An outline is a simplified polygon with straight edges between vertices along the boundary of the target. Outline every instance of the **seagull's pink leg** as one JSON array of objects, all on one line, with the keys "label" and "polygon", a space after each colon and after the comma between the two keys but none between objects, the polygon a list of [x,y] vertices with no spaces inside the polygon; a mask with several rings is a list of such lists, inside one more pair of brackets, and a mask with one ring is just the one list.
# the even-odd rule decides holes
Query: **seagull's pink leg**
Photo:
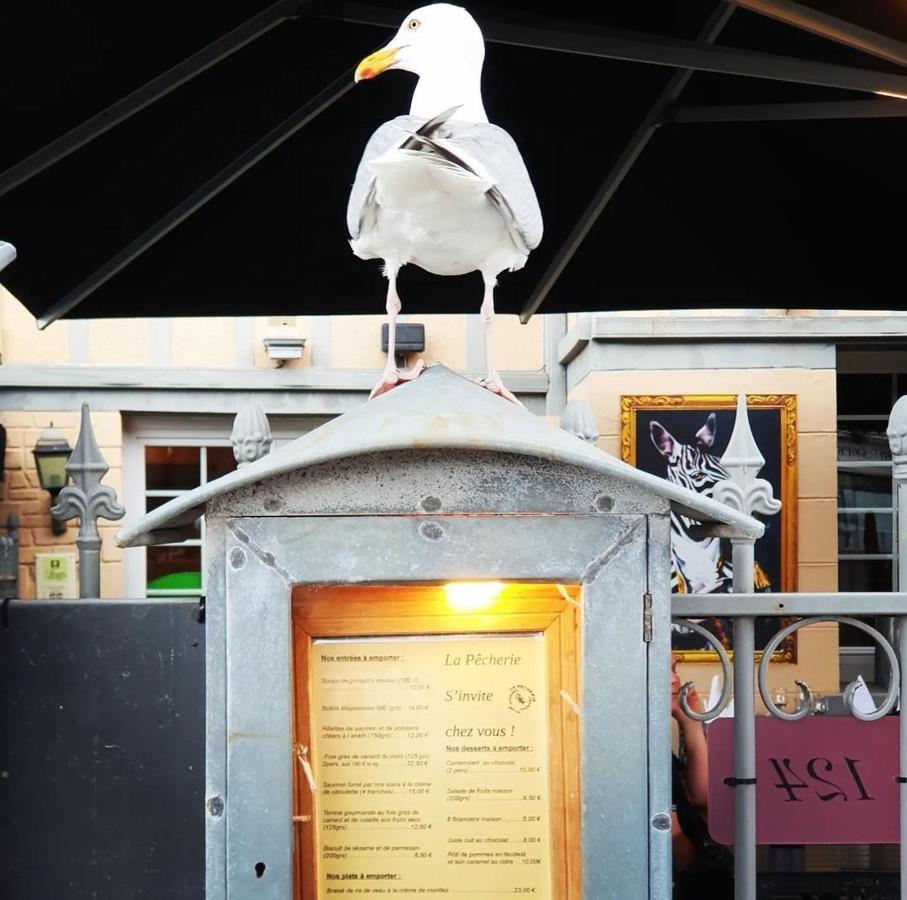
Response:
[{"label": "seagull's pink leg", "polygon": [[397,369],[395,353],[395,339],[396,319],[402,307],[396,288],[396,279],[399,266],[395,263],[387,262],[385,267],[388,283],[386,310],[389,318],[388,329],[388,347],[386,367],[380,379],[370,393],[370,399],[386,392],[401,382],[415,379],[426,368],[423,360],[419,359],[412,369],[402,372]]},{"label": "seagull's pink leg", "polygon": [[493,359],[492,330],[495,314],[493,296],[493,290],[496,282],[494,276],[486,276],[483,272],[483,277],[485,286],[482,306],[480,311],[485,331],[486,359],[487,375],[478,381],[480,385],[521,407],[524,405],[504,385],[502,380],[494,365]]}]

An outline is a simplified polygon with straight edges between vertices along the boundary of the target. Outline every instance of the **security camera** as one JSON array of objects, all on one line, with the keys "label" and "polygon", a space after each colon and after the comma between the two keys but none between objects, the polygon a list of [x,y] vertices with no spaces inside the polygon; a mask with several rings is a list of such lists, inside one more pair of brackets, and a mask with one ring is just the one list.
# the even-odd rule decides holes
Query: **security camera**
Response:
[{"label": "security camera", "polygon": [[17,253],[15,247],[10,243],[0,240],[0,271],[1,271],[16,259]]}]

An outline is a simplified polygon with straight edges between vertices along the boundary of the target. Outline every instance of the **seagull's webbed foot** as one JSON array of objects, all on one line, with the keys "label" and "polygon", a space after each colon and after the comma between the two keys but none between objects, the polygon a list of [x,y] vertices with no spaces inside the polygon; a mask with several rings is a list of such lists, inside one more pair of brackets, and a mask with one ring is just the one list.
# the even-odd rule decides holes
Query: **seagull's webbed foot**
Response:
[{"label": "seagull's webbed foot", "polygon": [[413,380],[419,376],[426,368],[424,360],[419,359],[411,369],[400,371],[391,361],[386,367],[381,377],[370,393],[369,400],[385,393],[401,383]]},{"label": "seagull's webbed foot", "polygon": [[478,379],[478,384],[490,391],[515,404],[521,408],[525,408],[524,406],[510,390],[506,388],[499,374],[494,369],[490,369],[484,378]]}]

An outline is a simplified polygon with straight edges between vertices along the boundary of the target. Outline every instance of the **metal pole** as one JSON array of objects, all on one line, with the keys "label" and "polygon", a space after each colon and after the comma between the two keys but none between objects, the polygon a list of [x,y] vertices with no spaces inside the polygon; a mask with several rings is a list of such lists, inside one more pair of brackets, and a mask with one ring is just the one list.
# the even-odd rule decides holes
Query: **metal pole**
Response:
[{"label": "metal pole", "polygon": [[[907,900],[907,788],[903,775],[907,770],[907,711],[902,707],[907,696],[907,646],[907,616],[898,616],[895,621],[898,632],[898,646],[900,666],[900,697],[902,706],[899,717],[899,801],[900,852],[900,900]],[[899,484],[899,511],[904,512],[904,502],[907,495],[907,486]],[[903,575],[904,569],[904,561],[902,557],[899,570]],[[903,533],[899,526],[899,536]]]},{"label": "metal pole", "polygon": [[43,329],[68,312],[86,297],[105,283],[143,253],[286,141],[354,86],[352,68],[336,79],[175,207],[142,234],[131,242],[37,319],[38,328]]},{"label": "metal pole", "polygon": [[[756,799],[754,637],[754,616],[735,616],[733,632],[735,701],[734,724],[734,775],[735,833],[735,900],[756,900]],[[781,508],[780,502],[773,497],[770,483],[757,477],[765,462],[752,433],[744,394],[738,394],[734,428],[721,461],[728,473],[728,480],[718,481],[713,490],[713,498],[749,515],[757,512],[768,515],[776,514]],[[751,594],[754,589],[754,538],[732,538],[733,588],[735,594]]]},{"label": "metal pole", "polygon": [[0,174],[0,196],[18,186],[179,87],[296,14],[310,0],[281,0],[171,68]]},{"label": "metal pole", "polygon": [[[539,308],[594,225],[659,127],[666,112],[678,98],[694,73],[692,69],[685,69],[673,73],[662,91],[632,136],[590,203],[553,259],[520,312],[520,320],[524,325]],[[729,20],[735,8],[732,3],[726,6],[718,5],[699,33],[699,41],[710,45],[715,41]]]},{"label": "metal pole", "polygon": [[[756,900],[756,823],[754,665],[754,617],[742,616],[734,619],[733,637],[734,657],[734,718],[735,888],[735,900]],[[754,585],[754,541],[733,539],[732,543],[733,551],[733,581],[735,593],[751,593]]]},{"label": "metal pole", "polygon": [[109,467],[99,449],[92,428],[88,403],[82,403],[81,424],[78,439],[65,469],[74,482],[61,490],[51,511],[52,515],[63,521],[78,517],[80,525],[76,542],[79,552],[80,599],[100,599],[100,558],[101,540],[97,525],[98,517],[116,520],[125,515],[125,509],[116,502],[116,494],[113,488],[100,484]]},{"label": "metal pole", "polygon": [[878,100],[803,102],[793,103],[724,105],[676,107],[667,114],[666,121],[672,124],[819,120],[838,119],[907,118],[907,102],[889,98]]},{"label": "metal pole", "polygon": [[[525,19],[495,20],[482,17],[479,24],[487,42],[680,68],[688,68],[725,74],[824,86],[875,93],[881,91],[907,96],[907,78],[901,75],[744,50],[651,34],[621,30],[583,31],[572,28],[562,20],[534,18],[530,22]],[[396,24],[400,18],[393,18],[386,7],[371,3],[343,2],[338,0],[324,13],[328,18],[382,25]]]},{"label": "metal pole", "polygon": [[82,520],[94,528],[84,528],[81,522],[79,533],[75,541],[79,554],[79,599],[100,599],[100,558],[101,540],[97,529],[96,522],[89,520]]},{"label": "metal pole", "polygon": [[[907,394],[895,402],[890,415],[887,432],[891,454],[893,474],[897,493],[897,515],[895,525],[895,536],[898,555],[898,590],[903,592],[907,585]],[[898,646],[900,669],[899,766],[898,780],[899,784],[900,870],[900,900],[907,900],[907,783],[904,779],[907,774],[907,710],[904,706],[907,695],[907,615],[898,615],[895,620],[898,636]]]},{"label": "metal pole", "polygon": [[[899,777],[903,779],[907,773],[907,711],[903,708],[907,697],[907,616],[899,616],[894,620],[897,633],[900,668],[899,762]],[[897,506],[896,535],[898,550],[898,589],[902,591],[907,587],[907,480],[904,472],[895,467],[895,475],[897,490]],[[900,864],[900,900],[907,900],[907,782],[901,780],[899,784]]]},{"label": "metal pole", "polygon": [[907,592],[907,477],[900,477],[896,474],[898,504],[896,526],[896,533],[898,545],[898,581],[897,588],[899,592]]},{"label": "metal pole", "polygon": [[738,5],[744,8],[834,41],[900,65],[907,65],[907,45],[901,42],[824,13],[812,7],[806,6],[787,0],[734,0]]}]

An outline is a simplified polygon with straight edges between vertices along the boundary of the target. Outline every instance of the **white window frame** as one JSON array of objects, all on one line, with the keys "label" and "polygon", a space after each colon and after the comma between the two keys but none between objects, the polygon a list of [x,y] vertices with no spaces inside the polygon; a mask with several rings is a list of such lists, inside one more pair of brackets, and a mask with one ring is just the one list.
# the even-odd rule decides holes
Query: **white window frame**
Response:
[{"label": "white window frame", "polygon": [[[188,446],[193,447],[232,446],[229,438],[233,425],[234,415],[170,414],[133,414],[123,412],[123,498],[127,513],[123,524],[134,522],[144,515],[146,496],[176,496],[183,491],[146,491],[145,448],[149,446]],[[146,547],[125,548],[123,559],[123,593],[126,598],[146,598],[147,594],[147,564]],[[323,416],[268,416],[273,438],[272,450],[289,442],[329,420]],[[200,596],[204,594],[206,567],[204,540],[204,521],[198,539],[181,543],[186,546],[201,545],[202,583],[200,591],[171,590],[154,591],[152,597],[181,596]],[[201,476],[203,484],[206,477],[205,454],[201,455]]]},{"label": "white window frame", "polygon": [[[876,514],[891,516],[892,550],[887,553],[858,553],[838,552],[838,561],[866,561],[889,560],[892,564],[891,584],[888,590],[897,591],[899,550],[896,538],[897,506],[897,486],[894,479],[893,464],[890,460],[857,461],[841,460],[837,462],[837,472],[872,469],[878,470],[880,474],[887,471],[891,485],[891,505],[881,507],[852,507],[838,505],[837,512],[839,519],[842,515],[859,514]],[[851,421],[862,422],[878,422],[880,431],[884,431],[887,426],[888,417],[879,415],[858,415],[849,414],[838,416],[839,430],[841,425]]]}]

